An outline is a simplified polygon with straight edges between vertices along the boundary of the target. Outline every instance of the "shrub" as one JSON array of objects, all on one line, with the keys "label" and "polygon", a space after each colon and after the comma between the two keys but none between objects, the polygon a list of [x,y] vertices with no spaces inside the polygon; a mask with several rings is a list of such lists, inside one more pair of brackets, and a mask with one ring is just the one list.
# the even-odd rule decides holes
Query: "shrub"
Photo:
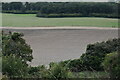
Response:
[{"label": "shrub", "polygon": [[30,44],[29,46],[23,38],[24,35],[21,33],[15,32],[11,32],[7,33],[3,32],[2,39],[2,52],[3,56],[8,56],[12,54],[13,55],[18,57],[22,59],[23,62],[27,64],[27,60],[29,62],[31,62],[33,58],[32,54],[32,50],[30,46]]},{"label": "shrub", "polygon": [[68,65],[68,66],[70,70],[70,71],[75,72],[79,72],[85,70],[85,68],[83,68],[83,64],[81,60],[79,59],[73,59],[75,60],[71,60]]},{"label": "shrub", "polygon": [[12,55],[8,56],[3,56],[2,61],[2,71],[3,75],[7,75],[9,77],[14,77],[12,78],[19,77],[17,78],[22,77],[23,77],[27,76],[27,72],[28,70],[27,65],[23,63],[21,59]]},{"label": "shrub", "polygon": [[60,64],[55,64],[52,66],[51,67],[49,70],[50,72],[50,76],[48,77],[55,79],[55,80],[58,79],[64,79],[72,77],[72,75],[70,71],[64,66],[63,66]]},{"label": "shrub", "polygon": [[45,14],[39,13],[35,16],[40,17],[52,18],[65,17],[82,17],[83,15],[79,13],[78,15],[78,13],[68,14],[62,14],[64,13],[56,14]]},{"label": "shrub", "polygon": [[117,51],[118,51],[118,50],[120,47],[120,38],[118,39],[114,39],[106,41],[93,44],[91,44],[87,45],[86,53],[81,55],[80,59],[77,59],[69,61],[70,62],[66,64],[70,65],[68,67],[71,71],[75,72],[84,71],[101,71],[105,70],[103,68],[103,66],[101,66],[102,61],[103,62],[106,55],[106,54],[111,53]]},{"label": "shrub", "polygon": [[107,54],[104,61],[103,61],[102,65],[103,65],[105,70],[109,72],[110,76],[110,78],[120,78],[120,53],[116,52],[112,52],[114,53]]},{"label": "shrub", "polygon": [[92,13],[91,16],[94,17],[99,17],[112,18],[120,18],[120,17],[117,13],[115,14],[107,14],[103,13],[105,14],[101,13]]},{"label": "shrub", "polygon": [[[120,38],[116,39],[114,39],[103,42],[92,44],[90,44],[87,46],[86,53],[81,56],[81,58],[83,62],[84,65],[85,63],[86,68],[88,65],[88,71],[90,66],[92,68],[95,70],[100,71],[98,70],[103,70],[103,67],[101,67],[101,63],[102,63],[106,55],[106,54],[111,53],[117,51],[118,51],[118,50],[120,46]],[[96,63],[98,65],[93,65]]]},{"label": "shrub", "polygon": [[31,61],[33,58],[32,53],[32,49],[30,47],[22,37],[23,37],[23,34],[21,33],[15,32],[11,32],[7,33],[3,32],[2,35],[3,33],[2,38],[2,67],[3,75],[7,75],[9,77],[14,77],[12,78],[17,77],[19,78],[23,77],[27,77],[29,75],[28,72],[28,66],[27,62],[31,62]]}]

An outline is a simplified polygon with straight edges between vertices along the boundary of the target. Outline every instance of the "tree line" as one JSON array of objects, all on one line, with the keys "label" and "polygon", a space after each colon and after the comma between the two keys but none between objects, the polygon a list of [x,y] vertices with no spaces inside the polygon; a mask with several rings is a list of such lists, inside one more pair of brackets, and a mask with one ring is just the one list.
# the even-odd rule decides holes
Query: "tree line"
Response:
[{"label": "tree line", "polygon": [[10,3],[2,3],[2,12],[9,13],[14,13],[19,14],[19,13],[23,14],[27,13],[26,14],[30,13],[37,14],[38,17],[71,17],[69,16],[76,17],[80,17],[78,16],[82,17],[83,15],[83,17],[87,16],[104,17],[119,17],[118,14],[119,9],[118,7],[119,3],[111,2],[34,2],[36,3],[30,2],[24,2],[26,3],[18,2],[12,2]]}]

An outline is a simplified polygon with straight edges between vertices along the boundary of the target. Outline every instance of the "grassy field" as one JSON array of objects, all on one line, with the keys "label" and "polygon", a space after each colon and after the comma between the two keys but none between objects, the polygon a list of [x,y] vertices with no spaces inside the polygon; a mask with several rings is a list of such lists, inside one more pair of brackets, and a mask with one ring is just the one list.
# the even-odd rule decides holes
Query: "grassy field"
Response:
[{"label": "grassy field", "polygon": [[2,26],[5,27],[5,26],[10,27],[8,26],[13,27],[33,27],[48,26],[86,26],[101,27],[118,27],[118,21],[117,19],[107,18],[102,18],[88,17],[84,17],[68,18],[42,18],[34,17],[37,15],[33,14],[2,14]]}]

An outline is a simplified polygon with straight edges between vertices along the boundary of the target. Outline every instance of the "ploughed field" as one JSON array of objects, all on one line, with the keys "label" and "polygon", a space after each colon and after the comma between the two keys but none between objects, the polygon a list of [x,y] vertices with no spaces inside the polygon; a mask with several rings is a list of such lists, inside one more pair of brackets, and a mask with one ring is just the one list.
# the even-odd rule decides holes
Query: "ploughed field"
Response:
[{"label": "ploughed field", "polygon": [[54,30],[34,29],[27,29],[29,30],[23,29],[5,29],[8,30],[15,31],[24,33],[25,36],[24,37],[26,40],[29,45],[30,43],[30,45],[33,50],[33,55],[34,59],[33,60],[30,64],[34,66],[38,65],[45,64],[45,65],[50,63],[51,62],[57,62],[70,59],[74,59],[78,58],[85,52],[87,44],[98,42],[105,41],[109,39],[116,38],[118,37],[118,30],[116,29],[84,29],[58,29]]},{"label": "ploughed field", "polygon": [[7,14],[3,13],[2,16],[2,26],[7,27],[28,27],[32,26],[30,27],[35,27],[48,26],[46,27],[53,26],[55,27],[60,26],[84,26],[82,27],[86,26],[99,27],[118,27],[118,19],[109,18],[105,18],[89,17],[77,17],[61,18],[44,18],[36,17],[36,14]]}]

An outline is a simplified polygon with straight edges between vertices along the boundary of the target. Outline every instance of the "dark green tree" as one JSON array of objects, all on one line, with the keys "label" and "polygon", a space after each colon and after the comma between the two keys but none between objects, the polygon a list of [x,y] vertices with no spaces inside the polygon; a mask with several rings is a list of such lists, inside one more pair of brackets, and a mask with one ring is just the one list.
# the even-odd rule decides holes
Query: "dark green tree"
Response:
[{"label": "dark green tree", "polygon": [[[120,38],[115,38],[117,39],[112,39],[107,41],[99,42],[98,44],[98,42],[94,44],[90,44],[87,46],[86,53],[82,54],[82,57],[81,55],[80,59],[71,60],[68,65],[69,65],[68,67],[71,71],[75,72],[84,71],[103,71],[104,69],[102,65],[101,67],[101,63],[104,61],[106,54],[107,54],[118,51],[119,53],[120,49],[119,51],[120,47]],[[65,61],[64,63],[66,63]]]},{"label": "dark green tree", "polygon": [[110,76],[110,78],[113,78],[111,79],[115,80],[115,78],[119,79],[120,77],[120,53],[118,52],[112,52],[114,53],[107,54],[104,61],[103,61],[102,65],[103,65],[105,70],[109,72]]},{"label": "dark green tree", "polygon": [[[103,42],[93,44],[89,44],[87,47],[86,52],[85,54],[81,56],[81,59],[88,69],[89,71],[89,67],[90,67],[95,70],[100,71],[98,70],[103,70],[103,67],[101,67],[101,63],[102,63],[106,55],[106,54],[111,53],[117,51],[118,51],[118,50],[120,46],[120,38],[116,39],[118,38],[114,39]],[[96,64],[98,65],[93,65]]]},{"label": "dark green tree", "polygon": [[22,33],[14,32],[4,33],[3,31],[2,40],[2,52],[3,56],[10,56],[11,54],[15,56],[21,58],[19,59],[23,59],[21,60],[27,64],[27,62],[31,62],[31,61],[33,58],[32,54],[32,50],[30,46],[30,44],[29,46],[23,38],[24,35]]},{"label": "dark green tree", "polygon": [[58,80],[71,78],[73,76],[71,72],[66,68],[68,67],[66,67],[61,64],[54,63],[53,66],[52,64],[48,72],[49,73],[48,78],[52,78],[54,80]]},{"label": "dark green tree", "polygon": [[28,74],[28,66],[27,65],[23,63],[21,59],[15,56],[11,55],[7,56],[3,56],[2,59],[2,73],[3,75],[7,75],[8,77],[15,78],[15,77],[18,78],[23,78],[27,76]]}]

